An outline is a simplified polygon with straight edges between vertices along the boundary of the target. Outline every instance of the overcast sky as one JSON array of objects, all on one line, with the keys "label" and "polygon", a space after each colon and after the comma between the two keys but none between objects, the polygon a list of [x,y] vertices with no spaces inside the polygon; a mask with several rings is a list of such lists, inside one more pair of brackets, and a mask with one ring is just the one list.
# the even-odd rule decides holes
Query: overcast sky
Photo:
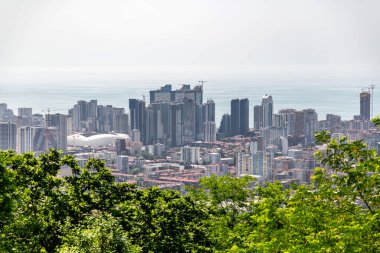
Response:
[{"label": "overcast sky", "polygon": [[286,65],[295,66],[332,65],[336,66],[359,65],[378,70],[380,62],[380,0],[358,0],[260,0],[194,0],[190,1],[172,0],[43,0],[0,0],[0,69],[35,68],[111,68],[115,67],[158,68],[176,68],[190,66],[226,67],[233,66],[257,66]]}]

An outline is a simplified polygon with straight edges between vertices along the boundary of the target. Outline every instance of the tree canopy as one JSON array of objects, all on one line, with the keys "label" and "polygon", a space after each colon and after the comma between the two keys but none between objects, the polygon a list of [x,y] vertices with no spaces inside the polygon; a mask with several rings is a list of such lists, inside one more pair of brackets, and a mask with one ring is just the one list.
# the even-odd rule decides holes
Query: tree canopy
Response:
[{"label": "tree canopy", "polygon": [[[287,189],[278,182],[257,185],[251,177],[235,178],[229,175],[220,177],[213,176],[201,179],[199,188],[189,189],[186,195],[174,190],[163,190],[155,187],[143,189],[124,183],[116,183],[111,173],[100,160],[90,159],[84,168],[80,168],[72,156],[63,156],[55,150],[35,158],[32,153],[16,154],[12,151],[0,151],[0,252],[190,252],[377,252],[380,247],[380,196],[379,192],[380,178],[380,158],[361,141],[349,142],[344,138],[331,140],[329,133],[323,131],[316,136],[317,141],[326,146],[326,150],[315,153],[322,167],[314,170],[311,185],[293,185]],[[60,167],[71,167],[72,176],[61,178],[57,177]]]}]

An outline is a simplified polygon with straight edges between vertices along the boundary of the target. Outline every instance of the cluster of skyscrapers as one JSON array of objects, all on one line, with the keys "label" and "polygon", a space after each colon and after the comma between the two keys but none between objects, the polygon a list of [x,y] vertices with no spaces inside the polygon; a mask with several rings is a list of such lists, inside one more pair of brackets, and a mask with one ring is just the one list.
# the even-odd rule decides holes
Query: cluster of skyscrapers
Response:
[{"label": "cluster of skyscrapers", "polygon": [[316,131],[329,130],[333,132],[341,132],[345,129],[365,129],[369,127],[371,94],[365,90],[360,93],[360,115],[354,116],[354,120],[342,122],[339,115],[327,114],[326,119],[318,121],[318,116],[314,109],[297,110],[293,109],[282,109],[275,113],[272,95],[265,94],[261,100],[261,104],[253,106],[253,129],[249,125],[250,108],[248,99],[231,99],[231,112],[223,115],[217,132],[215,121],[215,104],[212,98],[203,103],[203,85],[193,86],[185,85],[175,91],[169,83],[159,89],[150,91],[149,104],[143,99],[129,99],[129,114],[122,108],[118,108],[111,105],[99,105],[97,100],[86,101],[80,100],[69,110],[67,115],[61,114],[51,114],[49,110],[45,115],[32,113],[32,108],[19,108],[17,117],[5,104],[0,104],[0,150],[15,149],[19,152],[44,152],[53,147],[65,151],[67,150],[67,136],[76,133],[88,134],[99,133],[120,133],[129,134],[132,140],[147,145],[161,144],[168,147],[182,147],[198,141],[213,143],[218,139],[236,136],[249,136],[255,139],[251,155],[256,154],[271,146],[276,146],[283,150],[288,146],[300,144],[305,147],[312,147],[315,143],[314,136]]},{"label": "cluster of skyscrapers", "polygon": [[211,98],[207,102],[203,104],[203,87],[199,85],[192,88],[188,85],[183,85],[179,90],[172,90],[172,85],[166,85],[157,90],[150,91],[150,103],[148,106],[144,100],[129,99],[129,105],[131,121],[131,129],[137,129],[140,131],[143,144],[150,144],[160,143],[169,146],[183,146],[196,141],[205,141],[212,142],[216,141],[215,110],[215,104]]},{"label": "cluster of skyscrapers", "polygon": [[53,147],[61,150],[66,151],[67,147],[67,115],[59,114],[51,114],[49,113],[44,116],[40,114],[32,114],[32,108],[18,108],[18,116],[13,115],[13,111],[7,108],[7,104],[0,104],[0,150],[12,149],[22,153],[31,151],[37,153],[42,153]]}]

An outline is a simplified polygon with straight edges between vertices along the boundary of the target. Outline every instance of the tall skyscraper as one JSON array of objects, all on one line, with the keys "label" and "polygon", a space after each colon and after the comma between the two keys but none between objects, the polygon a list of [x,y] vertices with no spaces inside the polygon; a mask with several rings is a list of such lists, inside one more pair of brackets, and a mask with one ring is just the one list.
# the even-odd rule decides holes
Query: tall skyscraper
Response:
[{"label": "tall skyscraper", "polygon": [[18,115],[21,119],[21,126],[31,126],[32,124],[32,108],[18,108]]},{"label": "tall skyscraper", "polygon": [[149,145],[153,144],[155,140],[154,139],[154,112],[152,106],[148,106],[147,108],[146,106],[145,121],[145,130],[144,139],[145,137],[144,143],[145,145]]},{"label": "tall skyscraper", "polygon": [[146,143],[145,132],[145,128],[146,128],[145,124],[146,116],[146,110],[145,101],[136,99],[129,99],[130,120],[131,130],[137,129],[139,130],[141,135],[141,139],[144,144]]},{"label": "tall skyscraper", "polygon": [[156,103],[167,102],[182,102],[186,99],[191,100],[199,104],[203,104],[203,87],[200,85],[195,86],[192,90],[190,86],[191,85],[184,84],[180,89],[173,91],[172,89],[172,85],[168,84],[163,87],[157,90],[150,91],[150,104]]},{"label": "tall skyscraper", "polygon": [[305,109],[304,111],[303,109],[304,117],[304,127],[305,141],[305,145],[308,146],[313,146],[315,143],[315,134],[318,130],[318,116],[314,109]]},{"label": "tall skyscraper", "polygon": [[65,152],[67,149],[67,115],[60,114],[56,113],[58,114],[49,114],[45,115],[46,121],[46,126],[49,127],[55,127],[57,130],[57,142],[56,146],[51,146],[56,148]]},{"label": "tall skyscraper", "polygon": [[113,116],[113,120],[114,132],[119,133],[128,133],[129,123],[129,121],[128,114],[124,114],[126,113],[122,114],[114,114]]},{"label": "tall skyscraper", "polygon": [[33,144],[32,127],[28,126],[23,126],[17,129],[17,152],[19,153],[23,153],[33,151]]},{"label": "tall skyscraper", "polygon": [[263,127],[269,127],[273,125],[273,103],[272,96],[265,94],[262,98],[262,109],[263,123]]},{"label": "tall skyscraper", "polygon": [[9,122],[0,122],[0,150],[6,150],[10,149],[12,150],[16,150],[16,134],[17,136],[16,124]]},{"label": "tall skyscraper", "polygon": [[254,130],[260,130],[261,127],[263,127],[263,107],[261,105],[258,105],[254,106]]},{"label": "tall skyscraper", "polygon": [[230,114],[226,113],[228,114],[224,114],[222,117],[219,129],[218,128],[218,133],[221,134],[222,134],[227,137],[231,135],[231,118]]},{"label": "tall skyscraper", "polygon": [[243,135],[247,134],[249,127],[249,100],[247,99],[235,99],[231,100],[231,133],[233,136],[236,135]]},{"label": "tall skyscraper", "polygon": [[182,110],[183,103],[171,103],[170,106],[170,145],[173,146],[183,146],[184,141],[183,134],[183,108]]},{"label": "tall skyscraper", "polygon": [[213,100],[212,99],[208,99],[206,104],[204,104],[203,109],[203,114],[204,122],[210,121],[215,122],[215,104]]},{"label": "tall skyscraper", "polygon": [[164,86],[157,90],[154,90],[150,91],[150,104],[157,103],[165,102],[169,102],[173,101],[172,90],[172,85],[168,84]]},{"label": "tall skyscraper", "polygon": [[208,121],[204,123],[204,131],[203,129],[204,135],[204,141],[207,142],[215,142],[216,140],[216,127],[215,123],[211,121]]},{"label": "tall skyscraper", "polygon": [[295,136],[296,134],[296,117],[297,111],[294,109],[283,109],[279,111],[279,114],[285,115],[285,119],[286,129],[287,133],[285,134],[288,136]]},{"label": "tall skyscraper", "polygon": [[240,102],[240,134],[242,135],[246,135],[249,129],[249,100],[247,99],[241,99]]},{"label": "tall skyscraper", "polygon": [[360,94],[360,114],[362,119],[365,120],[370,120],[370,108],[371,96],[369,91],[362,91]]},{"label": "tall skyscraper", "polygon": [[164,102],[166,103],[155,103],[151,104],[153,111],[153,136],[154,142],[166,144],[164,145],[171,145],[170,140],[170,108],[171,106],[169,102]]},{"label": "tall skyscraper", "polygon": [[238,99],[234,99],[232,100],[231,101],[231,135],[234,136],[240,134],[240,100]]},{"label": "tall skyscraper", "polygon": [[45,151],[45,127],[40,126],[36,126],[31,128],[32,147],[32,151],[34,152],[41,153]]}]

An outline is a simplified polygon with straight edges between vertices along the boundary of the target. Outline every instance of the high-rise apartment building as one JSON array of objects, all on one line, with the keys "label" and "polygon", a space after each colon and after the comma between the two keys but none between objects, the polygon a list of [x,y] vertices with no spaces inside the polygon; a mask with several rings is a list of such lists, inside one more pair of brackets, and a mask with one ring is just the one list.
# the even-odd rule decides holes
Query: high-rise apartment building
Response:
[{"label": "high-rise apartment building", "polygon": [[21,122],[20,126],[31,126],[32,124],[32,108],[18,108],[18,116],[20,117],[21,121]]},{"label": "high-rise apartment building", "polygon": [[146,125],[145,127],[146,119],[146,108],[145,101],[136,99],[129,99],[130,120],[131,130],[137,129],[139,130],[141,135],[141,139],[144,144],[146,143],[146,138],[145,131]]},{"label": "high-rise apartment building", "polygon": [[222,116],[222,117],[219,129],[218,128],[218,133],[221,134],[222,134],[226,137],[230,136],[231,134],[231,115],[227,113]]},{"label": "high-rise apartment building", "polygon": [[246,135],[249,129],[249,100],[247,99],[234,99],[232,100],[231,101],[231,133],[233,136],[236,135]]},{"label": "high-rise apartment building", "polygon": [[271,95],[265,94],[262,98],[262,109],[263,127],[271,127],[273,124],[273,100]]},{"label": "high-rise apartment building", "polygon": [[200,159],[200,148],[198,147],[183,146],[185,147],[181,147],[181,161],[182,161],[188,164],[193,163],[193,164],[198,163],[199,163]]},{"label": "high-rise apartment building", "polygon": [[370,120],[370,108],[371,96],[369,91],[362,91],[360,94],[360,114],[362,119],[365,120]]},{"label": "high-rise apartment building", "polygon": [[305,109],[304,111],[303,109],[304,117],[304,127],[305,141],[305,145],[308,146],[313,146],[315,143],[315,135],[318,130],[318,116],[314,109]]},{"label": "high-rise apartment building", "polygon": [[204,135],[204,141],[207,142],[215,142],[216,140],[216,124],[212,121],[208,121],[204,123],[204,131],[203,129]]},{"label": "high-rise apartment building", "polygon": [[[54,126],[57,130],[57,142],[55,146],[54,144],[50,147],[53,147],[59,150],[61,150],[65,152],[67,149],[67,115],[59,114],[47,114],[46,116],[45,114],[46,122],[46,126],[49,128]],[[51,142],[54,143],[54,141]]]},{"label": "high-rise apartment building", "polygon": [[173,91],[172,89],[172,85],[168,84],[163,87],[157,90],[150,91],[150,104],[156,103],[167,102],[182,102],[186,99],[191,100],[199,104],[203,104],[203,86],[199,85],[195,86],[192,90],[190,86],[191,85],[183,85],[180,89]]},{"label": "high-rise apartment building", "polygon": [[255,106],[254,107],[254,130],[261,130],[259,129],[263,127],[263,107],[261,105],[257,105]]},{"label": "high-rise apartment building", "polygon": [[129,131],[129,121],[128,114],[122,113],[120,114],[114,114],[113,116],[113,120],[114,132],[119,133],[128,133]]},{"label": "high-rise apartment building", "polygon": [[203,105],[203,121],[205,122],[210,121],[215,122],[215,104],[213,100],[212,99],[208,99],[206,104]]},{"label": "high-rise apartment building", "polygon": [[240,100],[238,99],[235,99],[231,100],[231,134],[232,136],[239,135],[240,133]]},{"label": "high-rise apartment building", "polygon": [[22,153],[29,152],[33,151],[33,144],[32,127],[28,126],[22,126],[17,129],[17,153]]},{"label": "high-rise apartment building", "polygon": [[241,135],[245,135],[248,133],[249,127],[249,100],[247,99],[241,99],[240,102],[240,133]]},{"label": "high-rise apartment building", "polygon": [[9,122],[0,122],[0,150],[16,150],[16,137],[17,133],[16,124]]}]

